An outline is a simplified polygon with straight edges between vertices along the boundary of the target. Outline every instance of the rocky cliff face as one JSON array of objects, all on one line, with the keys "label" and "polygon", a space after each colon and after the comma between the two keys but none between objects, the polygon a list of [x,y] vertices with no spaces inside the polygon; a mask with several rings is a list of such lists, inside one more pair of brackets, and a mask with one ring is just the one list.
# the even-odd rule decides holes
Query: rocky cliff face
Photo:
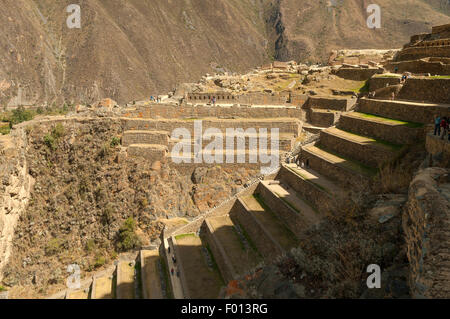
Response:
[{"label": "rocky cliff face", "polygon": [[0,101],[4,106],[29,105],[44,102],[49,104],[67,101],[91,103],[104,97],[111,97],[121,103],[144,98],[171,90],[177,83],[195,81],[205,73],[228,70],[240,72],[267,62],[272,58],[283,60],[326,60],[331,49],[346,48],[386,48],[408,42],[409,34],[429,31],[432,24],[447,23],[450,7],[437,0],[427,1],[413,0],[406,2],[387,0],[377,1],[382,8],[382,29],[370,30],[366,24],[366,8],[370,1],[339,1],[255,0],[148,0],[112,1],[86,0],[81,5],[81,29],[69,29],[66,24],[68,2],[48,0],[4,0],[0,14],[0,40],[3,46],[0,52]]},{"label": "rocky cliff face", "polygon": [[26,158],[27,143],[24,130],[18,129],[10,136],[0,136],[0,282],[2,278],[2,270],[8,261],[11,254],[15,227],[22,213],[25,209],[29,201],[31,194],[30,194],[34,179],[28,173],[28,166]]}]

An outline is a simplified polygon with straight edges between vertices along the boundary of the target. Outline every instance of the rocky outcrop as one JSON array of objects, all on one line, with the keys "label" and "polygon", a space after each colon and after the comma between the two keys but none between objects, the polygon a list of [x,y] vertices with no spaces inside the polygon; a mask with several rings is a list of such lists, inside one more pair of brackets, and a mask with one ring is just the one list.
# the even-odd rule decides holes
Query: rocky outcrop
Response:
[{"label": "rocky outcrop", "polygon": [[412,296],[416,298],[450,298],[450,274],[448,270],[450,263],[450,243],[449,239],[450,229],[450,170],[441,168],[427,168],[418,172],[410,185],[408,202],[403,214],[403,227],[407,249],[407,256],[410,264],[409,277],[409,283]]},{"label": "rocky outcrop", "polygon": [[20,216],[25,209],[30,198],[30,191],[33,184],[33,179],[28,173],[28,165],[26,159],[27,146],[25,130],[22,128],[15,131],[9,136],[0,136],[0,282],[2,278],[2,270],[8,261],[12,250],[12,243],[15,227]]}]

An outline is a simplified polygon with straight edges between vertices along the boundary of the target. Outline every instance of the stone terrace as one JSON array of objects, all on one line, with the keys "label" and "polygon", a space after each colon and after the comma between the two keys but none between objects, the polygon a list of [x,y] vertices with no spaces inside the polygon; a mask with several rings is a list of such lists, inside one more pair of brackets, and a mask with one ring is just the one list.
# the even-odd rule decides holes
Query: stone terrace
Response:
[{"label": "stone terrace", "polygon": [[[190,174],[199,163],[194,163],[195,137],[195,128],[201,120],[202,132],[210,128],[218,129],[222,131],[224,144],[229,139],[234,141],[234,145],[224,145],[235,155],[246,155],[245,163],[226,163],[225,152],[210,152],[202,148],[202,155],[213,155],[222,158],[223,165],[229,165],[255,167],[259,167],[261,163],[250,162],[250,155],[257,155],[255,149],[249,146],[264,148],[270,151],[271,145],[272,129],[279,129],[279,144],[280,156],[291,150],[295,139],[299,136],[302,126],[303,110],[295,107],[234,107],[182,106],[176,107],[171,105],[155,104],[124,111],[123,124],[124,130],[122,138],[122,146],[125,147],[129,156],[139,156],[153,162],[160,161],[169,161],[170,165],[184,173]],[[191,151],[181,156],[172,157],[172,150],[181,144]],[[230,130],[245,130],[246,135],[245,142],[241,145]],[[190,136],[172,136],[175,129],[186,129]],[[266,136],[266,131],[269,139],[267,145],[259,144],[260,138]],[[202,143],[204,147],[210,143],[206,140]],[[218,164],[212,163],[204,163],[205,166]],[[256,144],[251,144],[250,141],[256,141]]]}]

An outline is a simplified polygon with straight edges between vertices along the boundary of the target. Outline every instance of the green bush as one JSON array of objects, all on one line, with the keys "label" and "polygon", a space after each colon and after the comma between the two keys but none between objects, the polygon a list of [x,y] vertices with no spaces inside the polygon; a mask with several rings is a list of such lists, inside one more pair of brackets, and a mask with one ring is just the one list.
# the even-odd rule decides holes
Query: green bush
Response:
[{"label": "green bush", "polygon": [[18,124],[27,121],[32,120],[35,114],[34,115],[34,111],[30,110],[26,110],[23,106],[21,106],[16,109],[12,111],[12,114],[9,121],[12,125]]},{"label": "green bush", "polygon": [[53,129],[51,133],[44,136],[44,144],[48,146],[51,150],[56,150],[58,140],[65,135],[65,130],[64,126],[60,123],[58,123]]},{"label": "green bush", "polygon": [[110,144],[111,148],[113,148],[119,145],[120,145],[121,141],[120,142],[120,138],[116,137],[113,137]]},{"label": "green bush", "polygon": [[106,258],[103,256],[100,255],[96,257],[94,265],[94,268],[98,268],[106,264]]},{"label": "green bush", "polygon": [[59,123],[53,128],[52,132],[52,136],[56,139],[58,139],[64,136],[65,132],[65,130],[64,126],[60,123]]},{"label": "green bush", "polygon": [[118,249],[124,251],[130,250],[135,248],[139,248],[142,244],[139,238],[136,233],[136,224],[135,220],[131,217],[127,219],[119,230],[119,234]]},{"label": "green bush", "polygon": [[6,291],[6,287],[5,289],[4,287],[0,285],[0,292]]},{"label": "green bush", "polygon": [[56,148],[56,142],[55,138],[52,135],[48,134],[44,136],[44,144],[48,146],[51,150],[55,150]]},{"label": "green bush", "polygon": [[89,239],[86,244],[86,251],[90,253],[91,252],[96,248],[96,245],[94,239]]},{"label": "green bush", "polygon": [[47,244],[45,248],[45,253],[47,256],[51,256],[59,253],[65,248],[65,244],[64,241],[58,238],[52,238]]},{"label": "green bush", "polygon": [[0,122],[0,135],[5,135],[9,134],[10,130],[10,125],[1,125],[5,123]]}]

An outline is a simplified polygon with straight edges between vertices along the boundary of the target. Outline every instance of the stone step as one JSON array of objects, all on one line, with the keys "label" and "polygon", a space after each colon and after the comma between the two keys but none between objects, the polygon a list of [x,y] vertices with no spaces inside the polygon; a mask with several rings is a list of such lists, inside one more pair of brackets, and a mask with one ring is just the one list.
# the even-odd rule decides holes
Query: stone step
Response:
[{"label": "stone step", "polygon": [[117,275],[116,296],[117,299],[135,299],[135,260],[132,261],[119,261],[117,268]]},{"label": "stone step", "polygon": [[89,299],[89,293],[90,289],[88,288],[84,288],[86,289],[81,289],[70,291],[67,292],[65,299],[74,299],[76,300]]},{"label": "stone step", "polygon": [[359,100],[358,112],[366,113],[388,118],[417,123],[433,124],[435,115],[438,114],[442,117],[446,116],[450,116],[450,104],[423,103],[397,100],[379,100],[364,98]]},{"label": "stone step", "polygon": [[339,153],[346,157],[354,159],[369,166],[376,168],[385,163],[395,158],[396,154],[398,154],[403,147],[402,145],[395,144],[359,135],[342,130],[335,127],[332,127],[325,130],[321,133],[319,144],[328,150]]},{"label": "stone step", "polygon": [[252,194],[238,198],[229,214],[234,223],[241,225],[255,244],[259,252],[266,258],[273,258],[273,256],[278,256],[296,246],[297,241],[295,236],[284,224],[257,195]]},{"label": "stone step", "polygon": [[338,119],[339,117],[339,112],[321,109],[311,109],[309,115],[310,122],[314,125],[320,127],[328,127],[333,126]]},{"label": "stone step", "polygon": [[365,113],[355,112],[342,114],[337,127],[343,130],[366,136],[370,136],[374,138],[397,144],[401,144],[405,145],[412,144],[424,139],[425,130],[423,125],[418,123],[406,122],[382,117]]},{"label": "stone step", "polygon": [[169,132],[165,131],[160,131],[138,130],[133,130],[129,131],[124,131],[122,138],[122,146],[126,147],[135,144],[151,144],[164,145],[168,145],[169,141]]},{"label": "stone step", "polygon": [[127,150],[128,156],[137,157],[141,157],[147,160],[152,161],[159,161],[163,159],[167,156],[168,152],[168,147],[163,145],[151,144],[133,144],[128,146]]},{"label": "stone step", "polygon": [[364,187],[364,185],[368,183],[370,178],[376,174],[376,170],[366,166],[363,164],[356,161],[345,158],[335,153],[331,153],[324,149],[314,145],[308,145],[302,148],[301,159],[305,164],[307,168],[311,168],[316,171],[332,180],[333,180],[339,183],[343,186],[349,185],[360,189]]},{"label": "stone step", "polygon": [[313,126],[313,125],[305,123],[302,128],[304,130],[308,132],[313,134],[317,134],[321,132],[321,131],[325,129],[324,127]]},{"label": "stone step", "polygon": [[163,299],[164,297],[162,290],[160,271],[158,265],[160,262],[160,256],[158,250],[140,250],[141,273],[142,289],[143,299]]},{"label": "stone step", "polygon": [[114,281],[114,277],[111,273],[111,275],[94,278],[92,285],[91,299],[114,299],[115,297]]},{"label": "stone step", "polygon": [[204,226],[206,239],[224,279],[227,282],[238,278],[257,265],[262,259],[258,252],[254,248],[248,237],[246,237],[242,229],[239,233],[235,225],[227,214],[226,216],[213,217],[205,219]]},{"label": "stone step", "polygon": [[301,196],[308,199],[316,210],[323,212],[327,212],[335,206],[335,202],[344,196],[345,191],[330,180],[312,169],[302,168],[294,163],[282,165],[276,179],[281,180],[286,183],[296,191]]},{"label": "stone step", "polygon": [[[176,247],[178,259],[176,262],[177,268],[180,272],[184,277],[188,292],[189,298],[198,299],[218,299],[221,288],[224,284],[216,263],[212,254],[200,237],[192,233],[175,236]],[[175,273],[175,276],[179,275]]]},{"label": "stone step", "polygon": [[320,213],[314,210],[309,203],[308,203],[295,192],[295,190],[287,185],[281,184],[280,181],[269,181],[261,181],[258,185],[255,191],[255,195],[259,197],[267,206],[284,224],[297,238],[301,238],[305,230],[318,223],[321,218]]},{"label": "stone step", "polygon": [[330,110],[341,111],[347,111],[356,103],[356,99],[349,99],[340,97],[322,96],[310,96],[306,103],[306,107],[310,108]]}]

